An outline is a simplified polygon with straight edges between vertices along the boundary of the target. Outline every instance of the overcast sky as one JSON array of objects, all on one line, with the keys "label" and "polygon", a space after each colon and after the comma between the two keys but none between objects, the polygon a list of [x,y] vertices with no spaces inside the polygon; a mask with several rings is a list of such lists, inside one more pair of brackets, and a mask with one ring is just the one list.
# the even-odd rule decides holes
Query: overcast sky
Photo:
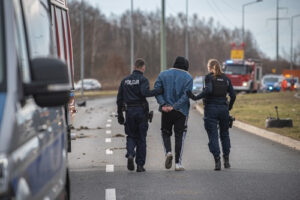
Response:
[{"label": "overcast sky", "polygon": [[[250,30],[253,34],[257,42],[260,49],[268,56],[275,59],[276,53],[276,26],[275,20],[267,20],[271,18],[275,18],[276,12],[276,0],[265,0],[245,7],[245,29]],[[207,18],[212,17],[223,26],[231,29],[242,26],[242,5],[256,0],[189,0],[189,16],[192,16],[195,12],[200,18],[203,17]],[[84,0],[94,6],[98,7],[102,12],[108,16],[112,14],[118,15],[129,9],[131,0]],[[287,20],[281,20],[279,28],[279,52],[282,57],[284,51],[289,54],[290,52],[290,22]],[[279,0],[279,6],[285,9],[280,9],[280,17],[289,17],[300,13],[300,0]],[[186,0],[166,0],[166,15],[175,15],[179,12],[185,12],[186,8]],[[154,11],[161,8],[161,0],[134,0],[134,9],[139,9],[145,11]],[[294,19],[294,47],[300,43],[300,17]]]}]

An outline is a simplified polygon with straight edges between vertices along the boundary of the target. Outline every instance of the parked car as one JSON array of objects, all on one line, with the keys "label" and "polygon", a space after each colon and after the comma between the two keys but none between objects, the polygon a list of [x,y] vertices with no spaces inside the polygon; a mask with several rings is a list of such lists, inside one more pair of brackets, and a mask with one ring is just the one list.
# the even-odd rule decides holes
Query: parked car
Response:
[{"label": "parked car", "polygon": [[[83,82],[83,86],[84,90],[100,90],[102,87],[101,83],[98,80],[94,79],[84,79]],[[82,82],[81,80],[79,81],[75,84],[75,90],[81,90],[82,86]]]},{"label": "parked car", "polygon": [[270,74],[268,74],[263,76],[260,90],[264,92],[272,92],[274,91],[279,92],[281,89],[281,83],[284,78],[282,75]]},{"label": "parked car", "polygon": [[204,77],[202,76],[196,76],[193,81],[193,92],[194,94],[198,94],[202,92],[204,80]]},{"label": "parked car", "polygon": [[50,5],[48,0],[0,0],[0,7],[0,199],[32,200],[49,199],[69,199],[69,183],[67,155],[68,145],[67,126],[64,109],[70,98],[71,83],[66,64],[61,60],[55,57],[53,46],[53,38],[51,32]]}]

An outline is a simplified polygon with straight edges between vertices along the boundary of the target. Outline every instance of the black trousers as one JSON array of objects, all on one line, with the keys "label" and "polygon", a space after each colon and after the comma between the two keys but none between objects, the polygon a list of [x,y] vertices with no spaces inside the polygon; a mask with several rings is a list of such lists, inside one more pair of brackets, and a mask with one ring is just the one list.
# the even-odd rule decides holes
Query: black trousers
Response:
[{"label": "black trousers", "polygon": [[163,112],[162,111],[161,125],[162,137],[165,150],[166,153],[171,152],[172,152],[171,145],[172,128],[173,130],[174,128],[175,138],[175,162],[177,163],[181,163],[183,151],[184,144],[184,140],[186,135],[187,127],[187,117],[180,112],[175,110],[171,110],[173,111],[167,113]]},{"label": "black trousers", "polygon": [[136,156],[135,160],[137,165],[144,166],[146,159],[146,139],[148,127],[148,122],[146,116],[145,109],[142,107],[130,107],[126,112],[125,134],[127,135],[126,140],[126,145],[127,151],[126,158],[130,155],[134,157]]}]

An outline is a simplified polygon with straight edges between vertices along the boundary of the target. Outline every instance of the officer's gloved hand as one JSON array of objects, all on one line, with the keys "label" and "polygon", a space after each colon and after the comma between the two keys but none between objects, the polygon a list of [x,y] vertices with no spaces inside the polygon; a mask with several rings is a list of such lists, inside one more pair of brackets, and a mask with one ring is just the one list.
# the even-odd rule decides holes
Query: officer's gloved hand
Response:
[{"label": "officer's gloved hand", "polygon": [[229,104],[228,109],[229,111],[232,110],[233,105]]},{"label": "officer's gloved hand", "polygon": [[124,119],[123,113],[118,113],[118,123],[122,125],[125,123],[125,117]]},{"label": "officer's gloved hand", "polygon": [[190,90],[186,92],[186,95],[190,98],[194,100],[196,100],[196,97]]}]

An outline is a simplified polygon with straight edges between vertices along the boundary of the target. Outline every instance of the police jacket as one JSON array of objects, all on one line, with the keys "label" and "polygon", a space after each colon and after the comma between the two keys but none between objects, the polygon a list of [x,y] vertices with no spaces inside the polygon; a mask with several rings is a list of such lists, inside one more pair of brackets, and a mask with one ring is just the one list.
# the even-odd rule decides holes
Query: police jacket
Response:
[{"label": "police jacket", "polygon": [[186,71],[181,69],[176,68],[172,68],[165,71],[161,72],[157,79],[155,83],[154,88],[159,88],[163,87],[164,89],[164,93],[160,95],[156,96],[157,101],[160,106],[160,112],[163,105],[169,105],[173,106],[174,109],[180,112],[186,116],[188,116],[189,113],[190,103],[188,96],[186,95],[186,91],[192,90],[193,82],[192,76]]},{"label": "police jacket", "polygon": [[236,98],[235,92],[234,91],[230,80],[227,76],[223,74],[219,76],[214,76],[214,73],[210,73],[205,76],[205,80],[203,90],[200,94],[196,96],[196,100],[203,98],[204,105],[212,104],[221,105],[227,105],[227,95],[228,93],[230,97],[229,108],[232,108]]},{"label": "police jacket", "polygon": [[152,90],[149,89],[149,82],[147,78],[143,76],[143,72],[136,70],[134,70],[131,74],[122,80],[118,91],[117,99],[118,113],[122,112],[122,109],[125,104],[129,106],[137,106],[142,105],[147,107],[148,109],[148,103],[145,97],[149,97],[157,95],[161,93],[162,89],[160,88]]}]

